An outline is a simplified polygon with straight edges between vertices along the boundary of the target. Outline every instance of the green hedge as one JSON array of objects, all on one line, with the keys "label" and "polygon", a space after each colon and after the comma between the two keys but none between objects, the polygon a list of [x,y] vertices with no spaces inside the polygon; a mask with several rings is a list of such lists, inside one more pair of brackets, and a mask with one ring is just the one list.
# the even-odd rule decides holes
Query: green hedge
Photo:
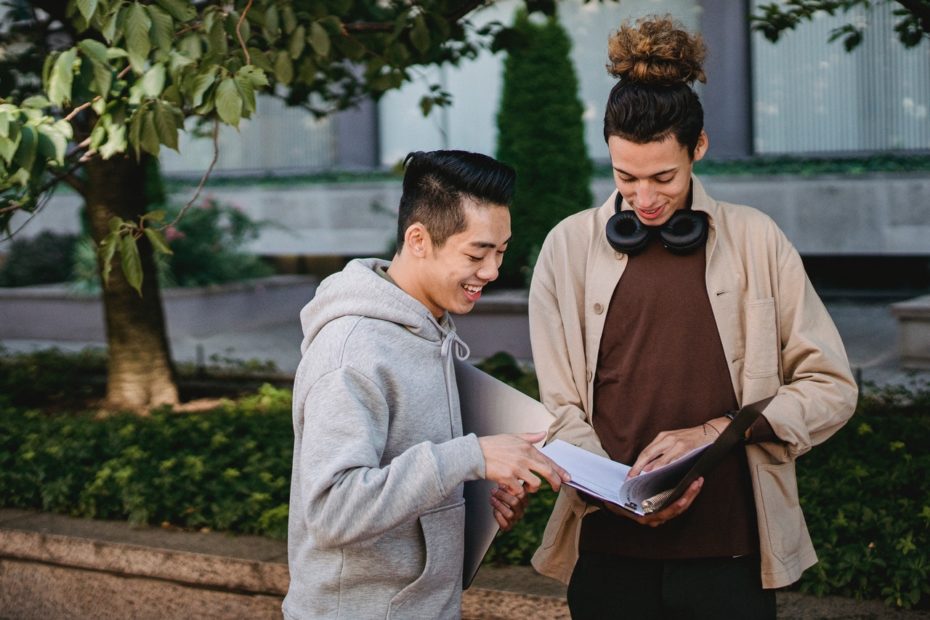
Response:
[{"label": "green hedge", "polygon": [[[54,413],[12,404],[16,388],[11,381],[0,394],[0,502],[7,507],[39,509],[80,516],[260,534],[280,538],[285,537],[292,448],[289,390],[265,386],[253,395],[227,403],[209,413],[174,413],[164,409],[146,418],[127,415],[96,420],[91,414]],[[798,587],[808,592],[885,600],[891,606],[930,609],[930,385],[870,391],[861,401],[856,415],[836,436],[799,459],[798,469],[802,503],[821,562],[805,574]],[[537,546],[556,495],[546,489],[534,496],[524,519],[510,532],[499,536],[485,561],[502,564],[526,564]],[[491,373],[535,396],[535,379],[508,356],[498,355],[481,365]],[[55,367],[64,390],[84,375],[67,364],[81,358],[59,354]],[[27,368],[19,376],[32,376]]]}]

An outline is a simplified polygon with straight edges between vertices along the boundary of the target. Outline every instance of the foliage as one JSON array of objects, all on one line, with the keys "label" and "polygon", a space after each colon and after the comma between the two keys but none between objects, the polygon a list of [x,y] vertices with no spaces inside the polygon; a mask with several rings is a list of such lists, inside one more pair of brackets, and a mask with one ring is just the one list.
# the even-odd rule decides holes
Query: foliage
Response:
[{"label": "foliage", "polygon": [[[776,43],[784,32],[795,29],[800,23],[812,20],[819,13],[824,12],[832,16],[841,12],[847,15],[857,10],[868,11],[881,4],[894,4],[898,7],[893,12],[898,19],[894,27],[900,43],[909,48],[915,47],[930,37],[930,3],[926,0],[846,0],[790,0],[786,2],[772,2],[757,6],[757,13],[750,17],[753,29],[761,33],[771,42]],[[829,41],[841,40],[847,52],[851,51],[861,44],[867,27],[867,21],[854,19],[831,32]]]},{"label": "foliage", "polygon": [[815,449],[798,462],[802,506],[821,561],[802,578],[801,588],[809,592],[866,598],[883,598],[887,604],[898,607],[930,607],[930,480],[926,474],[930,469],[930,385],[912,391],[902,387],[888,388],[862,399],[855,417],[824,446]]},{"label": "foliage", "polygon": [[[271,93],[320,117],[398,87],[418,76],[416,65],[455,63],[474,56],[505,28],[496,22],[477,30],[463,17],[482,4],[476,0],[433,0],[416,3],[383,3],[370,0],[337,0],[299,5],[270,0],[228,2],[87,0],[51,4],[37,1],[10,4],[0,39],[5,51],[0,63],[0,98],[0,228],[5,228],[14,209],[34,210],[41,194],[90,158],[107,159],[124,154],[158,156],[162,147],[176,149],[187,118],[236,126],[254,113],[257,93]],[[139,238],[141,229],[164,230],[160,221],[141,221],[113,227],[119,238],[111,241],[125,261],[134,261],[125,237]],[[420,103],[424,111],[448,102],[449,94],[434,83]],[[535,10],[553,11],[552,2],[530,2]],[[110,247],[103,247],[104,256],[112,257]],[[40,71],[36,60],[45,58]]]},{"label": "foliage", "polygon": [[[288,480],[293,441],[290,417],[290,390],[264,386],[255,393],[206,413],[190,414],[159,410],[148,418],[124,416],[96,419],[87,414],[50,414],[26,407],[50,405],[42,395],[68,392],[85,381],[86,371],[102,368],[103,356],[76,357],[47,352],[16,356],[0,356],[0,496],[3,506],[39,509],[89,517],[127,519],[142,523],[167,523],[186,528],[208,528],[284,537],[287,518]],[[856,415],[839,433],[798,460],[798,472],[802,506],[821,562],[805,573],[799,588],[810,593],[883,600],[891,607],[930,608],[930,466],[930,384],[871,390],[861,398]],[[526,564],[538,546],[556,495],[547,488],[532,497],[525,516],[511,532],[499,534],[486,558],[486,563]],[[505,353],[482,361],[479,367],[536,397],[535,376]]]},{"label": "foliage", "polygon": [[547,233],[561,219],[592,204],[590,188],[591,166],[584,140],[583,107],[578,97],[578,83],[570,58],[570,39],[554,16],[539,24],[524,11],[519,11],[513,28],[515,43],[504,64],[503,90],[497,119],[498,133],[497,157],[517,170],[516,192],[511,210],[513,235],[502,268],[501,282],[513,286],[527,283],[538,252]]},{"label": "foliage", "polygon": [[7,507],[34,508],[77,516],[107,519],[127,519],[134,523],[167,524],[187,528],[204,528],[261,534],[279,538],[285,537],[293,435],[290,414],[290,391],[266,386],[256,394],[224,405],[209,413],[174,413],[164,408],[146,419],[124,414],[97,420],[86,414],[47,415],[37,410],[24,410],[0,402],[0,495]]},{"label": "foliage", "polygon": [[62,404],[71,405],[82,402],[99,391],[100,386],[95,384],[94,378],[102,376],[106,369],[106,357],[104,353],[89,349],[76,353],[63,353],[55,348],[25,353],[11,353],[0,347],[0,400],[5,399],[8,404],[15,407],[58,407]]},{"label": "foliage", "polygon": [[[193,287],[227,283],[271,275],[274,271],[258,257],[243,251],[243,245],[256,238],[265,224],[254,221],[238,207],[222,204],[209,196],[196,207],[188,210],[183,218],[176,218],[179,208],[170,206],[166,211],[168,217],[178,221],[165,230],[165,241],[172,252],[158,258],[160,282],[163,286]],[[92,291],[99,290],[99,279],[96,268],[96,257],[89,239],[85,239],[77,247],[75,261],[76,283],[81,290]]]},{"label": "foliage", "polygon": [[0,269],[0,285],[9,287],[62,282],[70,279],[72,274],[73,256],[78,237],[70,234],[58,234],[48,231],[44,231],[32,238],[14,238],[7,249],[7,256]]}]

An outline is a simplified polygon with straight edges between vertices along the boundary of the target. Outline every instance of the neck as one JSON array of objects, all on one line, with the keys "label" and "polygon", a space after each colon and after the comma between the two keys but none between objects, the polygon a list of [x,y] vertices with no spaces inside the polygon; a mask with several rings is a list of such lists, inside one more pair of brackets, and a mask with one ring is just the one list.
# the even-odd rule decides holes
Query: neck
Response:
[{"label": "neck", "polygon": [[398,252],[393,258],[387,272],[398,287],[425,306],[437,320],[443,316],[444,310],[433,305],[425,294],[424,289],[418,277],[416,266],[410,258]]}]

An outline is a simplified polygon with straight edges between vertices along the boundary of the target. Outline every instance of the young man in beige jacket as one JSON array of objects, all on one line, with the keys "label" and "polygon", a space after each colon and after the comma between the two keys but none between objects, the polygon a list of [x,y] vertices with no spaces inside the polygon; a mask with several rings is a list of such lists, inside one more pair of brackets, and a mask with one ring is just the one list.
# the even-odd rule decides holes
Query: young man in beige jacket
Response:
[{"label": "young man in beige jacket", "polygon": [[744,451],[739,449],[671,506],[644,518],[563,487],[533,564],[539,571],[569,583],[568,598],[573,618],[775,618],[774,589],[794,582],[817,560],[798,501],[794,460],[840,428],[854,411],[857,391],[839,335],[806,275],[797,251],[769,217],[751,208],[718,202],[707,195],[691,168],[708,150],[701,105],[690,84],[702,78],[703,42],[668,19],[652,19],[622,27],[611,39],[612,73],[621,79],[610,94],[605,117],[605,135],[618,190],[601,207],[580,212],[561,222],[546,239],[536,265],[530,292],[530,331],[542,399],[555,418],[549,435],[633,466],[631,475],[656,467],[714,439],[730,421],[725,412],[774,396],[750,431]]}]

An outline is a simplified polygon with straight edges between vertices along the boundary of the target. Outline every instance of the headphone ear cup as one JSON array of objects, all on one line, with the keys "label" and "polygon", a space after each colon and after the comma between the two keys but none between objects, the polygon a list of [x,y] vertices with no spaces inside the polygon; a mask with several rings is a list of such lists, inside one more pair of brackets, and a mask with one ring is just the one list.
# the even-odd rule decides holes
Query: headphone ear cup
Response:
[{"label": "headphone ear cup", "polygon": [[606,234],[608,242],[615,250],[632,256],[638,254],[648,245],[651,235],[651,230],[641,223],[633,211],[617,211],[608,221],[606,228]]},{"label": "headphone ear cup", "polygon": [[688,254],[705,245],[708,234],[708,218],[706,213],[699,211],[679,210],[660,228],[659,233],[665,247],[670,251],[676,254]]}]

